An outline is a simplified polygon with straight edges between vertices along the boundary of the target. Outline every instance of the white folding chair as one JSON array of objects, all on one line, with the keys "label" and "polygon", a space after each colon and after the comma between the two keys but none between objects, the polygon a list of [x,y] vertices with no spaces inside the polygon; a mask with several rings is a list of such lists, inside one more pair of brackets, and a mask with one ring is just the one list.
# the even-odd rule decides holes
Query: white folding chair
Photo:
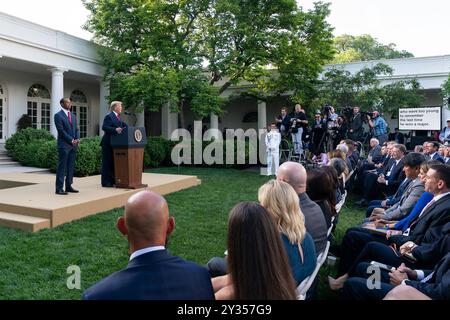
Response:
[{"label": "white folding chair", "polygon": [[321,267],[323,265],[327,258],[330,246],[330,241],[327,241],[327,244],[325,250],[318,255],[317,260],[316,266],[312,274],[308,277],[303,280],[299,285],[296,290],[297,294],[297,299],[300,300],[305,300],[308,289],[309,290],[318,274]]}]

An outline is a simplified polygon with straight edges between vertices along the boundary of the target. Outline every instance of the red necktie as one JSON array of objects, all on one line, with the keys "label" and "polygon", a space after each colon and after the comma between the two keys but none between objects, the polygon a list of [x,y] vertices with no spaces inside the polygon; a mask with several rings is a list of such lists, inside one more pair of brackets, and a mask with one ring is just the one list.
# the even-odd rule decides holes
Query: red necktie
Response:
[{"label": "red necktie", "polygon": [[68,118],[71,125],[72,124],[72,120],[71,113],[69,110],[68,114]]},{"label": "red necktie", "polygon": [[118,120],[121,121],[120,118],[120,116],[118,114],[116,115]]}]

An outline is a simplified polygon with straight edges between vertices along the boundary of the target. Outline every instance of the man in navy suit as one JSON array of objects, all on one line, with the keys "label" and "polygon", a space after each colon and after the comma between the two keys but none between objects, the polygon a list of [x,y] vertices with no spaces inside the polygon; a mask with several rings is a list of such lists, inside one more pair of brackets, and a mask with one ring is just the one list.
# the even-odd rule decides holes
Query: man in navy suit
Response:
[{"label": "man in navy suit", "polygon": [[123,130],[127,129],[127,124],[120,119],[120,116],[122,112],[122,102],[118,101],[112,101],[110,108],[111,112],[106,115],[103,121],[102,130],[104,131],[104,135],[101,142],[102,150],[102,164],[101,181],[102,187],[113,187],[115,182],[114,167],[113,150],[111,146],[111,138],[113,135],[122,134]]},{"label": "man in navy suit", "polygon": [[[72,187],[75,163],[77,148],[79,141],[79,133],[75,114],[71,113],[71,102],[70,98],[63,98],[59,101],[62,108],[63,109],[54,115],[54,121],[58,134],[57,138],[58,156],[58,163],[56,177],[56,194],[61,195],[66,195],[70,192],[75,193],[80,192]],[[63,188],[64,182],[65,178],[65,192]]]},{"label": "man in navy suit", "polygon": [[440,145],[437,141],[428,141],[430,142],[426,142],[426,150],[427,156],[429,159],[427,160],[436,160],[442,163],[445,163],[444,159],[442,157],[438,152]]},{"label": "man in navy suit", "polygon": [[161,195],[148,190],[143,190],[130,197],[125,207],[124,216],[118,219],[117,227],[122,234],[127,236],[129,245],[130,259],[127,267],[107,277],[86,290],[83,295],[83,299],[100,300],[214,300],[214,294],[209,274],[206,268],[172,255],[166,249],[167,238],[172,232],[175,225],[174,218],[170,217],[167,203]]}]

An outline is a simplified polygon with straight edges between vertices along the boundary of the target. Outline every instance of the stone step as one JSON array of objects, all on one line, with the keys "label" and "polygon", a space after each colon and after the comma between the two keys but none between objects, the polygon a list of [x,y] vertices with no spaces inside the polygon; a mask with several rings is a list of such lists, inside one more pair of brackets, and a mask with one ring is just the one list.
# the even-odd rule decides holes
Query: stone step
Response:
[{"label": "stone step", "polygon": [[1,160],[0,158],[0,166],[20,166],[20,163],[18,162],[13,161],[9,160]]},{"label": "stone step", "polygon": [[24,231],[35,232],[45,228],[50,228],[50,220],[48,219],[22,215],[9,213],[5,212],[0,212],[0,226],[8,227],[13,228],[24,230]]}]

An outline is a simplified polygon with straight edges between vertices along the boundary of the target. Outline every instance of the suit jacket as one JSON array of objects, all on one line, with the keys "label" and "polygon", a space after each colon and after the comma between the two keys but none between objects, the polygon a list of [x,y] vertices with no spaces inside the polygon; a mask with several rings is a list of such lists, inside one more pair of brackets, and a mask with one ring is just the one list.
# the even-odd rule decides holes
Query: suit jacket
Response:
[{"label": "suit jacket", "polygon": [[405,283],[415,288],[426,295],[435,300],[450,300],[450,252],[448,252],[439,262],[435,267],[433,271],[433,275],[429,281],[425,282],[406,280]]},{"label": "suit jacket", "polygon": [[349,129],[353,129],[354,132],[361,132],[362,134],[363,128],[363,124],[364,122],[361,113],[357,113],[356,115],[352,115],[352,116],[350,119]]},{"label": "suit jacket", "polygon": [[382,162],[382,158],[381,147],[380,145],[377,145],[369,151],[368,157],[370,157],[372,163],[377,164]]},{"label": "suit jacket", "polygon": [[124,122],[118,119],[114,112],[109,112],[105,117],[103,121],[102,128],[104,132],[104,134],[101,141],[101,145],[104,146],[110,146],[111,142],[111,136],[115,135],[117,134],[116,129],[117,128],[121,127],[123,128],[127,128],[127,124]]},{"label": "suit jacket", "polygon": [[[405,178],[405,174],[403,171],[403,160],[399,160],[401,161],[392,169],[390,174],[389,177],[386,177],[388,182],[388,189],[393,193],[395,193],[401,183]],[[392,157],[393,161],[390,161],[388,166],[386,169],[385,177],[386,176],[395,160]]]},{"label": "suit jacket", "polygon": [[400,201],[395,204],[391,207],[386,210],[384,214],[383,219],[392,220],[397,220],[401,219],[410,213],[414,207],[416,203],[420,197],[424,192],[424,186],[420,180],[420,178],[416,178],[415,180],[410,183],[407,188],[403,193],[400,199]]},{"label": "suit jacket", "polygon": [[436,152],[431,159],[432,160],[436,160],[442,163],[445,163],[445,161],[442,157],[438,152]]},{"label": "suit jacket", "polygon": [[68,117],[62,109],[54,115],[54,122],[58,133],[57,140],[57,148],[71,149],[76,147],[72,145],[72,140],[79,139],[79,131],[77,125],[76,117],[74,113],[71,113],[72,121],[72,125],[69,121]]},{"label": "suit jacket", "polygon": [[306,193],[300,193],[299,196],[300,208],[304,215],[305,219],[305,226],[307,231],[312,237],[314,241],[317,255],[322,252],[325,248],[327,243],[327,226],[326,222],[325,217],[319,205],[312,201]]},{"label": "suit jacket", "polygon": [[421,217],[417,216],[411,223],[409,236],[398,235],[390,237],[389,241],[396,243],[397,245],[401,245],[408,241],[412,241],[419,245],[423,243],[430,243],[438,240],[442,235],[443,228],[450,220],[450,194],[449,194],[432,204],[423,212]]},{"label": "suit jacket", "polygon": [[412,180],[411,179],[407,179],[402,182],[394,195],[386,199],[386,203],[388,206],[392,206],[400,201],[404,193],[408,187],[409,187],[412,182]]},{"label": "suit jacket", "polygon": [[87,289],[83,295],[83,299],[94,300],[195,300],[199,299],[206,300],[214,300],[214,294],[209,274],[206,269],[192,262],[186,261],[178,257],[170,255],[167,250],[160,250],[147,253],[139,256],[130,261],[126,268],[109,276]]}]

